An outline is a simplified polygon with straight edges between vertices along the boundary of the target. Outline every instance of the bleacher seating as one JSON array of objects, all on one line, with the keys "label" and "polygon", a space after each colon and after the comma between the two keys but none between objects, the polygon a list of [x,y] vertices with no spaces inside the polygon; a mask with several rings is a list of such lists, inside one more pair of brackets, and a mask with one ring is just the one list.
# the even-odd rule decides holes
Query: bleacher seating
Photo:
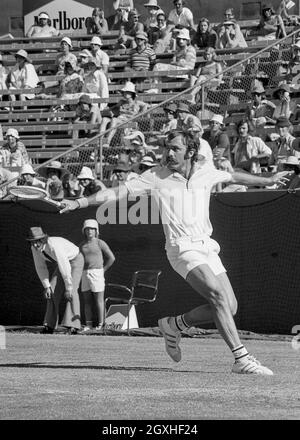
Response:
[{"label": "bleacher seating", "polygon": [[[259,72],[265,72],[268,76],[269,81],[267,89],[268,96],[271,96],[278,83],[284,76],[280,75],[278,69],[284,60],[289,61],[291,52],[290,45],[296,39],[294,35],[287,37],[284,45],[276,47],[276,41],[248,41],[248,48],[222,49],[217,50],[217,54],[226,67],[220,87],[216,90],[208,91],[205,102],[201,102],[198,106],[191,106],[192,113],[198,110],[226,114],[226,122],[229,127],[243,115],[249,96],[251,85]],[[0,100],[0,121],[4,134],[9,126],[16,127],[35,164],[40,163],[66,151],[71,147],[75,147],[89,141],[88,137],[75,138],[74,133],[81,129],[83,125],[70,123],[75,114],[73,110],[62,110],[66,106],[74,106],[79,99],[39,99],[38,95],[35,99],[23,101]],[[128,80],[135,81],[139,99],[154,107],[150,116],[144,117],[137,127],[149,135],[162,126],[163,110],[155,108],[166,100],[189,100],[190,96],[186,94],[176,95],[189,87],[189,80],[185,78],[180,79],[177,75],[190,75],[191,70],[157,72],[137,71],[124,71],[127,61],[128,51],[124,50],[114,51],[113,47],[117,40],[118,32],[111,32],[103,37],[103,49],[110,55],[109,78],[109,99],[94,98],[92,102],[112,104],[119,102],[121,84]],[[60,38],[29,39],[24,37],[11,40],[0,40],[0,49],[6,66],[12,66],[15,62],[14,53],[21,48],[27,50],[37,70],[41,82],[45,86],[38,86],[33,92],[37,94],[45,92],[45,88],[55,85],[59,79],[54,73],[54,62],[58,54]],[[75,55],[84,48],[89,47],[91,36],[73,35],[72,40]],[[170,63],[174,54],[170,52],[157,55],[157,62]],[[1,90],[0,96],[21,94],[21,90]],[[197,67],[204,63],[203,50],[197,50]],[[155,86],[159,92],[155,94],[144,93],[153,87],[152,78],[159,80]],[[94,133],[99,131],[99,126],[84,125],[84,129],[92,129]],[[246,29],[255,26],[251,23],[242,23],[241,28]],[[63,108],[53,113],[52,109],[59,106]],[[243,62],[252,56],[251,61]],[[204,127],[207,121],[203,120]]]}]

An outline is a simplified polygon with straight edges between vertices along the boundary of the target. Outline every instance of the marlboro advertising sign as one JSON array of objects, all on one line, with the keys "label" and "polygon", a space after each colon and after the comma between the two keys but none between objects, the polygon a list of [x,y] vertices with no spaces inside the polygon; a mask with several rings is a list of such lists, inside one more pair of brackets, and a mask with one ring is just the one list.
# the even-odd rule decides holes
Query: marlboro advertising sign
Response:
[{"label": "marlboro advertising sign", "polygon": [[51,25],[57,29],[63,34],[72,34],[70,33],[86,34],[85,20],[92,15],[93,7],[77,1],[71,0],[56,0],[48,2],[43,1],[41,6],[31,11],[27,11],[24,15],[24,34],[26,34],[30,27],[38,22],[38,15],[42,12],[47,12],[51,20]]}]

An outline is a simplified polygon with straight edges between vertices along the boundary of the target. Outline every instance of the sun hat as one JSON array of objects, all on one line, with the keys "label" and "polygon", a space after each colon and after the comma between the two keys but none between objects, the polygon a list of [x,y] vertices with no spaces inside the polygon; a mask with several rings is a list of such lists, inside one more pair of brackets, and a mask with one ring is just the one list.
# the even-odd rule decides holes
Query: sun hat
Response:
[{"label": "sun hat", "polygon": [[146,2],[144,5],[144,7],[157,7],[155,8],[160,9],[160,7],[157,2],[157,0],[149,0],[147,4]]},{"label": "sun hat", "polygon": [[102,46],[102,39],[101,41],[100,37],[97,36],[93,36],[90,44],[94,44],[97,45]]},{"label": "sun hat", "polygon": [[157,165],[154,161],[153,157],[145,155],[142,159],[140,163],[141,164],[151,167],[153,167]]},{"label": "sun hat", "polygon": [[79,52],[78,56],[81,57],[85,57],[92,58],[93,56],[91,52],[87,49],[83,49],[83,50]]},{"label": "sun hat", "polygon": [[128,81],[127,81],[124,86],[121,90],[122,93],[129,92],[134,93],[136,95],[135,85],[132,82]]},{"label": "sun hat", "polygon": [[63,168],[61,162],[57,161],[53,161],[49,163],[50,164],[39,169],[39,171],[38,171],[41,176],[46,178],[48,177],[47,172],[48,174],[48,170],[58,170],[59,172],[59,177],[60,179],[67,174],[69,174],[69,172],[67,169]]},{"label": "sun hat", "polygon": [[12,128],[8,128],[8,129],[6,133],[6,137],[11,136],[12,136],[17,139],[21,138],[19,136],[19,135],[18,131],[16,129]]},{"label": "sun hat", "polygon": [[140,131],[135,130],[137,131],[133,131],[125,136],[124,137],[125,140],[132,140],[134,141],[135,139],[140,138],[143,144],[145,143],[145,138],[144,134]]},{"label": "sun hat", "polygon": [[264,87],[263,86],[260,82],[258,82],[254,85],[253,86],[251,90],[251,94],[255,93],[259,94],[263,94],[265,91]]},{"label": "sun hat", "polygon": [[148,36],[146,32],[139,32],[135,35],[135,39],[140,38],[138,39],[148,40]]},{"label": "sun hat", "polygon": [[31,227],[28,235],[26,239],[28,241],[34,241],[49,237],[48,236],[48,235],[44,233],[41,227]]},{"label": "sun hat", "polygon": [[30,63],[31,63],[31,61],[28,57],[28,53],[25,50],[21,49],[15,53],[15,57],[19,56],[20,57],[24,58],[25,59]]},{"label": "sun hat", "polygon": [[188,105],[184,103],[180,102],[178,106],[177,107],[177,112],[183,112],[190,113],[190,110]]},{"label": "sun hat", "polygon": [[214,122],[213,121],[218,123],[222,125],[224,125],[224,117],[222,115],[216,114],[210,119],[210,122]]},{"label": "sun hat", "polygon": [[86,228],[91,228],[96,229],[98,235],[99,233],[99,227],[98,222],[94,219],[86,219],[83,224],[82,230],[82,234]]},{"label": "sun hat", "polygon": [[177,39],[183,39],[190,40],[190,37],[189,30],[185,28],[183,30],[182,28],[176,36]]},{"label": "sun hat", "polygon": [[177,109],[177,105],[173,103],[171,103],[167,104],[164,108],[164,111],[167,112],[172,113],[176,113]]},{"label": "sun hat", "polygon": [[33,169],[32,166],[28,163],[29,164],[24,164],[21,170],[20,175],[28,174],[32,175],[36,175],[36,173]]},{"label": "sun hat", "polygon": [[291,123],[288,118],[287,118],[283,116],[279,117],[276,121],[276,126],[279,127],[290,127],[291,125]]},{"label": "sun hat", "polygon": [[72,42],[70,38],[66,36],[64,37],[63,37],[60,43],[65,42],[72,48],[73,46],[72,47]]},{"label": "sun hat", "polygon": [[83,103],[86,104],[91,105],[92,103],[90,96],[86,94],[82,94],[84,95],[81,95],[79,99],[79,103]]},{"label": "sun hat", "polygon": [[78,180],[83,179],[95,180],[95,178],[91,169],[91,168],[84,166],[83,166],[80,173],[77,177]]},{"label": "sun hat", "polygon": [[295,156],[292,155],[286,158],[282,161],[280,162],[283,164],[297,166],[300,168],[300,166],[299,159]]},{"label": "sun hat", "polygon": [[48,19],[50,18],[48,14],[44,12],[41,12],[38,17],[38,19]]},{"label": "sun hat", "polygon": [[289,93],[290,93],[291,90],[289,85],[285,83],[281,83],[283,84],[279,84],[277,89],[274,91],[273,96],[274,98],[278,98],[278,95],[281,90],[285,91]]}]

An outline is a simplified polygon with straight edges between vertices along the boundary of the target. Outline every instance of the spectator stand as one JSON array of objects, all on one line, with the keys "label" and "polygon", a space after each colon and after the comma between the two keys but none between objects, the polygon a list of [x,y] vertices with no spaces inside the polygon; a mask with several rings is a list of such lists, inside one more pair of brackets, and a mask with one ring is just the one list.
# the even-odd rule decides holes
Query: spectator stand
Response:
[{"label": "spectator stand", "polygon": [[[27,147],[36,169],[52,160],[60,160],[75,173],[80,170],[83,164],[91,165],[101,179],[105,174],[105,170],[110,168],[117,160],[119,152],[124,150],[124,144],[119,133],[130,126],[136,127],[144,133],[147,140],[158,132],[164,122],[163,108],[167,102],[184,100],[188,103],[189,95],[188,80],[175,78],[179,73],[186,74],[192,73],[185,70],[181,72],[130,72],[120,71],[127,61],[124,53],[124,60],[118,61],[110,66],[110,97],[106,99],[93,99],[93,102],[117,103],[120,98],[120,84],[129,79],[135,82],[139,98],[151,106],[146,112],[119,126],[119,132],[114,138],[112,148],[103,149],[103,139],[110,129],[91,137],[74,138],[73,133],[84,126],[70,123],[74,112],[61,110],[54,114],[51,110],[54,106],[63,106],[76,104],[78,100],[65,100],[55,99],[43,100],[37,99],[22,101],[0,101],[0,119],[4,133],[9,126],[16,126],[20,133],[22,140]],[[204,127],[213,113],[227,114],[226,122],[229,134],[234,120],[235,109],[246,109],[252,82],[264,71],[266,78],[266,89],[270,95],[276,87],[278,69],[283,57],[289,62],[291,42],[295,40],[299,31],[295,31],[283,40],[264,43],[260,42],[243,49],[218,50],[218,54],[227,65],[223,72],[223,82],[213,94],[208,93],[197,105],[190,107],[192,113],[200,113]],[[155,76],[159,76],[158,94],[143,93],[150,87],[145,80]],[[46,62],[55,59],[57,54],[53,52],[42,52],[42,56],[47,55],[42,60]],[[197,51],[197,63],[203,62],[203,51]],[[161,59],[167,62],[172,54],[162,54]],[[48,42],[43,39],[43,49],[45,44],[57,44],[60,40]],[[56,80],[55,75],[39,78],[45,80]],[[81,37],[83,42],[88,43],[90,37]],[[1,94],[21,93],[4,90]],[[97,130],[98,126],[88,127]],[[37,88],[36,94],[42,89]],[[202,91],[206,90],[204,85]]]}]

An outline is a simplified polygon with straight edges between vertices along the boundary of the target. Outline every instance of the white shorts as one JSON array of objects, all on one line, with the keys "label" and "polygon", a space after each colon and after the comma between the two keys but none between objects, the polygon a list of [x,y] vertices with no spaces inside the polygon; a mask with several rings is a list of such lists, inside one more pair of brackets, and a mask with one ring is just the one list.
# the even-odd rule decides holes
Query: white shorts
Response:
[{"label": "white shorts", "polygon": [[202,264],[208,265],[214,274],[218,275],[226,271],[218,255],[220,250],[220,247],[216,241],[208,237],[209,238],[201,239],[185,238],[177,240],[176,245],[168,246],[166,248],[167,256],[170,263],[174,270],[178,273],[185,279],[190,271],[196,267]]},{"label": "white shorts", "polygon": [[103,292],[105,288],[105,281],[103,268],[101,269],[88,269],[83,271],[81,282],[81,288],[82,292],[90,291],[93,292]]}]

